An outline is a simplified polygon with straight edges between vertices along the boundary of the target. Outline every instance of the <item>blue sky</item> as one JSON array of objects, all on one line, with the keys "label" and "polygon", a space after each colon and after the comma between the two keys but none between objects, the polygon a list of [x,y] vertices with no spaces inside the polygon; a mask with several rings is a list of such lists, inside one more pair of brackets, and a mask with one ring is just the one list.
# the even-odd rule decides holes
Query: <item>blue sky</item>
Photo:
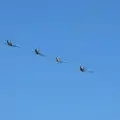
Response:
[{"label": "blue sky", "polygon": [[[120,111],[120,70],[120,52],[120,38],[119,34],[120,30],[120,6],[120,1],[116,0],[86,0],[82,1],[78,0],[59,0],[61,1],[53,0],[50,1],[46,0],[42,1],[34,0],[23,0],[19,1],[11,0],[0,1],[0,53],[1,57],[0,58],[0,119],[3,120],[65,120],[120,120],[119,110]],[[83,63],[86,67],[94,70],[94,74],[86,74],[79,72],[79,65]],[[21,49],[9,47],[4,44],[5,39],[11,40],[22,48]],[[41,52],[47,55],[47,57],[36,56],[31,50],[36,47],[40,48]],[[57,65],[54,58],[59,55],[64,60],[70,63]]]}]

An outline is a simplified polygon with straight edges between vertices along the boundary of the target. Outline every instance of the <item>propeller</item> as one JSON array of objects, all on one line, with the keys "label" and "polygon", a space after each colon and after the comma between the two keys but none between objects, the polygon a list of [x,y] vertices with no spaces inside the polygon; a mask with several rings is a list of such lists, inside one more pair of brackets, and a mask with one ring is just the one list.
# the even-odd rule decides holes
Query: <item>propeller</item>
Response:
[{"label": "propeller", "polygon": [[84,68],[84,71],[82,72],[86,72],[93,73],[93,71],[91,70],[85,69],[87,68],[83,66],[85,65],[79,65]]},{"label": "propeller", "polygon": [[56,63],[69,63],[66,61],[61,60],[60,56],[55,57],[60,60]]},{"label": "propeller", "polygon": [[[41,51],[37,48],[31,50],[36,53],[38,55],[45,57],[47,55],[45,55],[39,52]],[[38,54],[36,52],[37,50]]]},{"label": "propeller", "polygon": [[10,46],[15,47],[21,48],[19,46],[15,45],[12,44],[12,42],[8,40],[4,40],[7,42],[4,43],[8,45],[10,42],[12,45]]}]

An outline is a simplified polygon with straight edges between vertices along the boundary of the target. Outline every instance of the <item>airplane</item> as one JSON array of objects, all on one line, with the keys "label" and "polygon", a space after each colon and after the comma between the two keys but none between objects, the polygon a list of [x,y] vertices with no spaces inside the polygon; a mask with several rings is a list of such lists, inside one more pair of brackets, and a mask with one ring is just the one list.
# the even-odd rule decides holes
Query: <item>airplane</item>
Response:
[{"label": "airplane", "polygon": [[61,60],[61,58],[57,56],[56,58],[56,62],[59,63],[68,63],[66,62]]},{"label": "airplane", "polygon": [[44,54],[43,55],[37,47],[36,49],[34,49],[35,54],[42,56],[46,56]]},{"label": "airplane", "polygon": [[6,40],[6,43],[4,44],[8,44],[7,45],[12,47],[16,47],[21,48],[19,46],[15,45],[10,41]]},{"label": "airplane", "polygon": [[88,72],[93,73],[93,71],[89,70],[87,70],[84,66],[80,65],[80,71],[83,72]]}]

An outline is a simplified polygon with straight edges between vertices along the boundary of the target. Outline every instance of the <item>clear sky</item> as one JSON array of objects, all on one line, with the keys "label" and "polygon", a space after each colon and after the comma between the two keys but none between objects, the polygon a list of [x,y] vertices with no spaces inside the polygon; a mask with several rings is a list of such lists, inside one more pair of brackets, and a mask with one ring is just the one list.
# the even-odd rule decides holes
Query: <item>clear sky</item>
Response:
[{"label": "clear sky", "polygon": [[[1,0],[0,3],[0,76],[0,120],[120,120],[120,1],[118,0],[58,0],[19,0],[21,1],[13,0]],[[79,70],[79,64],[84,64],[86,68],[95,70],[93,74],[87,73],[81,73]],[[4,44],[5,39],[10,40],[21,47],[21,49],[9,47]],[[36,47],[40,48],[41,52],[47,55],[47,57],[36,56],[31,50]],[[69,62],[69,63],[57,65],[54,58],[59,55],[64,60]]]}]

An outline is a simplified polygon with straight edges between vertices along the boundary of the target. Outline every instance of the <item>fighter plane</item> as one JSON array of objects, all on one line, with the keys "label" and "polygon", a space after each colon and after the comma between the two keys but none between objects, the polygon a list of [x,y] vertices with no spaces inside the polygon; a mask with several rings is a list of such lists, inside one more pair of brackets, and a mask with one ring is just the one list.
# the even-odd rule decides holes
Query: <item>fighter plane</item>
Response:
[{"label": "fighter plane", "polygon": [[44,54],[43,55],[37,47],[36,49],[34,49],[35,54],[42,56],[46,56]]},{"label": "fighter plane", "polygon": [[16,47],[21,48],[19,46],[15,45],[10,41],[6,40],[5,44],[7,44],[7,45],[12,47]]},{"label": "fighter plane", "polygon": [[66,62],[61,60],[61,58],[57,56],[56,59],[56,63],[68,63]]},{"label": "fighter plane", "polygon": [[83,72],[88,72],[93,73],[93,71],[89,70],[88,70],[82,65],[80,65],[80,71]]}]

